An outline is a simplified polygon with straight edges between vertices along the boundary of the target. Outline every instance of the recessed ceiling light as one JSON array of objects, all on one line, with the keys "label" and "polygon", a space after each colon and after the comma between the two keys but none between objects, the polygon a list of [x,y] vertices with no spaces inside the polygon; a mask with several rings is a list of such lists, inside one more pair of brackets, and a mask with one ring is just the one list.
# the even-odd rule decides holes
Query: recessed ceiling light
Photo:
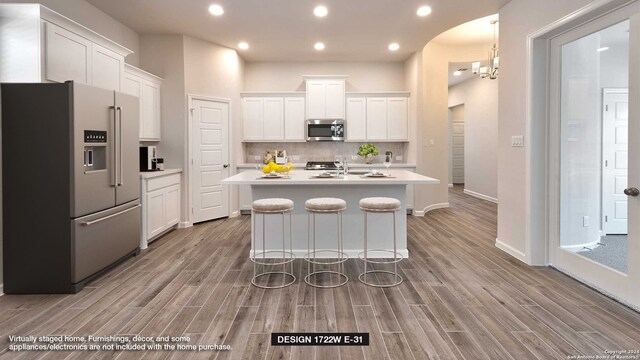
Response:
[{"label": "recessed ceiling light", "polygon": [[417,11],[417,15],[423,17],[429,15],[432,11],[431,7],[427,6],[421,6]]},{"label": "recessed ceiling light", "polygon": [[322,5],[320,5],[314,8],[314,12],[315,16],[320,17],[325,17],[328,13],[328,8]]},{"label": "recessed ceiling light", "polygon": [[249,48],[249,44],[246,42],[240,42],[238,45],[239,48],[243,50],[245,50]]},{"label": "recessed ceiling light", "polygon": [[608,48],[610,47],[602,47],[600,48],[599,49],[598,47],[597,52],[602,52],[610,49]]},{"label": "recessed ceiling light", "polygon": [[454,71],[453,74],[454,76],[458,76],[462,75],[462,71],[458,70]]},{"label": "recessed ceiling light", "polygon": [[224,10],[221,6],[217,4],[213,4],[208,9],[211,14],[215,16],[220,16],[224,14]]},{"label": "recessed ceiling light", "polygon": [[391,43],[388,47],[389,50],[392,51],[397,51],[400,47],[398,43]]},{"label": "recessed ceiling light", "polygon": [[314,46],[315,49],[318,50],[324,50],[325,46],[324,43],[320,42],[317,42]]}]

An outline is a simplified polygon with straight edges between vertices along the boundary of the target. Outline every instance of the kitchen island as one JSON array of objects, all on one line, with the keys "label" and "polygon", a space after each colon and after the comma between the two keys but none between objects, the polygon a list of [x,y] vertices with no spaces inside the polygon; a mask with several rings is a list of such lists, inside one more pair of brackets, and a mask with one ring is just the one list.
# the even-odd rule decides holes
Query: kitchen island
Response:
[{"label": "kitchen island", "polygon": [[[344,250],[350,258],[355,258],[363,250],[364,216],[359,207],[359,200],[366,197],[391,197],[401,200],[401,207],[397,214],[396,236],[398,250],[404,257],[408,256],[407,245],[406,190],[408,184],[420,185],[439,184],[439,180],[404,170],[389,170],[390,177],[372,178],[357,174],[328,178],[316,178],[320,171],[309,171],[295,170],[290,173],[288,178],[279,178],[273,179],[261,178],[262,173],[256,170],[243,172],[223,180],[222,184],[233,185],[249,185],[254,200],[268,198],[285,198],[293,200],[295,205],[292,215],[292,241],[294,254],[300,258],[307,252],[308,228],[308,215],[304,207],[305,201],[311,198],[326,197],[336,197],[347,201],[347,208],[343,214],[343,232]],[[391,215],[369,213],[369,249],[391,249],[393,230]],[[316,249],[335,249],[337,240],[337,220],[335,214],[316,215]],[[282,219],[280,215],[267,215],[265,224],[266,238],[266,250],[282,249]],[[261,250],[262,238],[262,215],[252,217],[252,235]],[[288,216],[285,216],[285,231],[288,245]]]}]

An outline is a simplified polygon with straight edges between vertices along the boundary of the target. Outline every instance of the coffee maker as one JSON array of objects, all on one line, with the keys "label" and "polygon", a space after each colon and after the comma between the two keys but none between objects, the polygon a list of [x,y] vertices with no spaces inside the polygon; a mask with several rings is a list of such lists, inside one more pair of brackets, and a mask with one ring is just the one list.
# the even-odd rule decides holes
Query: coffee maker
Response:
[{"label": "coffee maker", "polygon": [[158,170],[156,165],[157,151],[157,146],[141,146],[140,149],[140,172],[154,171]]}]

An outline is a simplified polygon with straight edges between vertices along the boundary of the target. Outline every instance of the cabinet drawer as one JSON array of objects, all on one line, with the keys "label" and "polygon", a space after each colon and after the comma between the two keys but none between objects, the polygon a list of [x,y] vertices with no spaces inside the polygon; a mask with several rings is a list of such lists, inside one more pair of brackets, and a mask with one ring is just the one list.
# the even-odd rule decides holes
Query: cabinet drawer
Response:
[{"label": "cabinet drawer", "polygon": [[147,192],[149,192],[166,187],[173,185],[180,184],[180,180],[181,174],[173,174],[150,179],[147,180]]}]

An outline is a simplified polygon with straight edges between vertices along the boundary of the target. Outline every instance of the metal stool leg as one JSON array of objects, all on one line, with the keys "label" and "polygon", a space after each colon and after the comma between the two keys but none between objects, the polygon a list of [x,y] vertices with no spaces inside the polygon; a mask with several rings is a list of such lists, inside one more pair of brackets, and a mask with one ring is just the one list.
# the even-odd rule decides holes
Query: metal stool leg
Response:
[{"label": "metal stool leg", "polygon": [[[294,253],[293,255],[291,221],[291,211],[279,211],[268,214],[280,214],[282,217],[282,251],[276,250],[266,250],[266,218],[267,212],[263,212],[257,213],[252,209],[252,250],[250,254],[250,259],[254,264],[254,275],[250,282],[255,286],[266,289],[272,289],[283,288],[292,284],[297,280],[293,272],[293,263],[295,259]],[[273,286],[258,284],[258,278],[270,274],[279,274],[283,276],[282,285]],[[259,254],[256,248],[255,230],[257,227],[257,215],[262,214],[262,248]],[[288,253],[286,248],[285,219],[285,212],[289,212],[289,238],[290,250]],[[281,261],[277,262],[267,262],[266,253],[281,253]],[[277,266],[282,265],[282,271],[265,271],[265,267],[270,266]],[[287,272],[287,264],[291,263],[291,272]],[[257,267],[258,265],[262,266],[262,271],[258,272]],[[288,283],[286,279],[288,277],[292,278]],[[261,259],[256,258],[261,255]],[[287,258],[287,253],[290,255]]]},{"label": "metal stool leg", "polygon": [[[307,274],[304,279],[305,283],[311,286],[321,288],[333,288],[341,286],[348,282],[348,278],[344,272],[344,263],[349,257],[344,253],[342,232],[343,228],[342,219],[342,211],[332,211],[324,213],[336,213],[337,227],[339,233],[337,239],[337,250],[316,250],[316,212],[309,211],[308,222],[309,226],[308,241],[308,251],[305,259],[307,262]],[[317,252],[334,252],[338,254],[338,261],[319,262],[317,258]],[[312,277],[321,274],[329,274],[330,285],[318,285],[316,281],[312,281]],[[316,271],[316,264],[330,267]],[[336,284],[333,283],[333,274],[338,275],[338,280]],[[332,270],[334,264],[337,266],[337,271]],[[344,278],[341,282],[340,278]]]},{"label": "metal stool leg", "polygon": [[[393,251],[386,250],[368,249],[368,211],[364,209],[364,221],[365,225],[364,234],[364,251],[360,254],[364,264],[364,272],[359,275],[359,280],[366,285],[374,287],[395,287],[403,282],[402,275],[398,274],[397,263],[403,260],[403,256],[397,252],[396,217],[396,211],[373,211],[378,213],[389,212],[392,214],[393,228]],[[395,281],[389,284],[380,284],[378,278],[378,283],[369,282],[367,278],[368,274],[390,274],[394,276]],[[390,261],[381,260],[381,261],[369,259],[368,254],[370,252],[378,252],[391,253],[394,259]],[[372,265],[377,264],[394,264],[394,271],[382,270],[377,270]],[[368,270],[367,267],[370,262],[373,270]]]}]

